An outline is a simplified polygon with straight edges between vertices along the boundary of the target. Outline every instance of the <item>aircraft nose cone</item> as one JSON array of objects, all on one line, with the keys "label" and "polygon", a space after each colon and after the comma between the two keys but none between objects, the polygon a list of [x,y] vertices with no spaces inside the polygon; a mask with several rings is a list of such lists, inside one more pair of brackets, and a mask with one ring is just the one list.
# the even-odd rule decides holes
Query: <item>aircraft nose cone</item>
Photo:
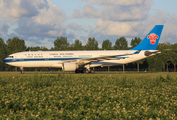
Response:
[{"label": "aircraft nose cone", "polygon": [[6,61],[6,57],[3,61],[5,64],[7,60]]}]

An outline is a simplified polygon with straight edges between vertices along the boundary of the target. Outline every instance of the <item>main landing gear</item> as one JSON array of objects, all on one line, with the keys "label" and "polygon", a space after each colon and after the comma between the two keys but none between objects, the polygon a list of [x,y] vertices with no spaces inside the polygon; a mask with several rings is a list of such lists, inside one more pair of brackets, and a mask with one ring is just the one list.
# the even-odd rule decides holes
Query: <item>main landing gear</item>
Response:
[{"label": "main landing gear", "polygon": [[76,73],[95,73],[95,71],[91,69],[87,69],[83,70],[76,69],[75,72]]},{"label": "main landing gear", "polygon": [[95,71],[91,69],[90,70],[86,69],[85,72],[86,73],[95,73]]},{"label": "main landing gear", "polygon": [[76,68],[75,73],[84,73],[86,71],[77,69]]},{"label": "main landing gear", "polygon": [[25,68],[21,67],[20,66],[21,74],[24,74],[24,69]]}]

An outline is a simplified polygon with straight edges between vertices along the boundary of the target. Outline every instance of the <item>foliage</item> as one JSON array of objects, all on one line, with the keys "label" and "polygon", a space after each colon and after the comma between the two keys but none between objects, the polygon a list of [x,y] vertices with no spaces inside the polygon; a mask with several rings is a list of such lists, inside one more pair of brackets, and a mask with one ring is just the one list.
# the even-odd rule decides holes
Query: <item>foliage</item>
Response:
[{"label": "foliage", "polygon": [[88,50],[98,50],[99,49],[98,46],[98,42],[94,39],[96,38],[89,38],[87,42],[85,47],[87,51]]},{"label": "foliage", "polygon": [[41,46],[42,47],[38,46],[34,47],[30,46],[32,47],[28,47],[27,50],[34,51],[40,51],[38,50],[44,51],[48,51],[48,48]]},{"label": "foliage", "polygon": [[120,37],[122,38],[117,39],[115,43],[114,48],[114,49],[118,50],[116,49],[121,50],[127,50],[128,48],[128,44],[125,38],[124,37]]},{"label": "foliage", "polygon": [[6,65],[5,64],[3,61],[4,58],[7,57],[7,50],[6,45],[3,39],[1,37],[0,39],[0,71],[4,70]]},{"label": "foliage", "polygon": [[82,42],[77,39],[76,39],[72,45],[71,43],[71,50],[83,50]]},{"label": "foliage", "polygon": [[13,37],[12,39],[8,39],[6,43],[7,45],[7,54],[9,55],[13,53],[24,51],[26,50],[25,41],[22,39],[17,38],[19,37]]},{"label": "foliage", "polygon": [[62,73],[58,73],[58,75],[41,75],[36,73],[31,76],[10,76],[8,77],[4,76],[0,76],[0,119],[177,119],[176,115],[177,113],[177,103],[176,105],[177,99],[176,92],[177,78],[170,75],[164,76],[163,74],[159,76],[155,76],[154,74],[148,74],[136,75],[131,75],[130,77],[123,75],[99,75],[93,76],[87,75],[79,76],[81,75],[76,76],[71,74],[66,75]]},{"label": "foliage", "polygon": [[[161,56],[165,64],[166,63],[170,61],[170,58],[167,56],[169,56],[171,51],[164,51],[160,54],[159,55],[160,58]],[[159,43],[157,47],[157,50],[162,50],[169,49],[173,46],[169,43]]]},{"label": "foliage", "polygon": [[67,41],[67,37],[58,37],[54,42],[54,50],[68,50],[69,46],[69,42]]},{"label": "foliage", "polygon": [[162,59],[159,59],[158,55],[150,57],[148,57],[147,60],[149,67],[151,71],[162,71],[162,70],[165,66],[165,65]]},{"label": "foliage", "polygon": [[102,49],[105,50],[112,50],[112,44],[109,39],[105,40],[104,40],[102,44]]},{"label": "foliage", "polygon": [[[170,57],[169,57],[172,51],[170,50],[171,51],[168,50],[166,51],[162,51],[162,53],[158,55],[160,59],[162,59],[164,63],[165,65],[166,63],[166,69],[167,67],[166,71],[168,71],[168,66],[170,63]],[[172,45],[169,43],[159,43],[157,47],[157,51],[158,50],[170,49]]]},{"label": "foliage", "polygon": [[173,44],[175,45],[172,45],[172,50],[169,56],[171,62],[174,66],[174,72],[176,72],[176,68],[177,60],[177,44]]},{"label": "foliage", "polygon": [[132,39],[130,44],[132,47],[132,48],[138,45],[142,40],[142,39],[135,37],[136,38]]}]

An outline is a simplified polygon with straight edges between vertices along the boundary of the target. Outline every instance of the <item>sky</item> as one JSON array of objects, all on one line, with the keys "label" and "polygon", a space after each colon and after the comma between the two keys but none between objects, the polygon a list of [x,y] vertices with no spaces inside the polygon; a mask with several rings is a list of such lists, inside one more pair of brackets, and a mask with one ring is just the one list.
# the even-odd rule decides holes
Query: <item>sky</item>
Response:
[{"label": "sky", "polygon": [[9,38],[18,37],[24,39],[27,46],[44,46],[50,48],[54,46],[53,42],[54,42],[57,37],[67,37],[69,42],[72,43],[77,39],[79,39],[85,45],[89,37],[94,37],[98,42],[100,48],[103,41],[108,39],[114,44],[117,39],[121,37],[125,37],[130,45],[131,38],[140,37],[142,40],[155,25],[159,24],[165,25],[162,33],[160,43],[167,42],[172,44],[177,42],[177,9],[176,11],[177,0],[111,0],[0,0],[0,38],[3,38],[6,42]]}]

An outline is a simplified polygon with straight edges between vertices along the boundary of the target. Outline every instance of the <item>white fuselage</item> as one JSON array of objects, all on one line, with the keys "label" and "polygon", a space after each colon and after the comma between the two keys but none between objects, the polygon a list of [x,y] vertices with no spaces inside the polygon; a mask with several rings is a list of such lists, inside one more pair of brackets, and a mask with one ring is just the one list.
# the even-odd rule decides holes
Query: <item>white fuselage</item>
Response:
[{"label": "white fuselage", "polygon": [[[125,54],[131,54],[132,52],[133,55],[122,56],[112,60],[105,60],[97,62],[92,62],[90,65],[90,67],[104,66],[110,66],[122,64],[125,64],[140,60],[145,58],[148,57],[144,55],[145,50],[144,52],[143,50],[139,53],[138,54],[133,54],[136,50],[99,50],[97,51],[34,51],[22,52],[11,54],[9,58],[4,59],[4,62],[10,65],[20,67],[51,67],[62,68],[62,65],[63,61],[80,59],[87,58],[99,57],[106,56],[118,55]],[[148,50],[152,52],[155,51],[157,50]]]}]

